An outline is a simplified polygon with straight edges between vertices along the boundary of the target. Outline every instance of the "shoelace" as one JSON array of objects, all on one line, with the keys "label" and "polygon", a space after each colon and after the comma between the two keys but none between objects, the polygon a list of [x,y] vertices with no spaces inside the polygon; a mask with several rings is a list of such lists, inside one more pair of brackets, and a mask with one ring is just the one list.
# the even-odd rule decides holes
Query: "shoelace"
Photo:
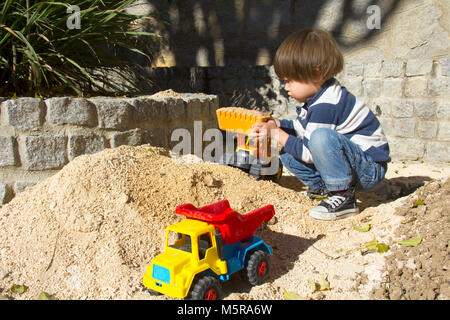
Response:
[{"label": "shoelace", "polygon": [[342,204],[346,198],[344,196],[338,195],[334,195],[329,198],[323,201],[326,203],[330,205],[333,209]]}]

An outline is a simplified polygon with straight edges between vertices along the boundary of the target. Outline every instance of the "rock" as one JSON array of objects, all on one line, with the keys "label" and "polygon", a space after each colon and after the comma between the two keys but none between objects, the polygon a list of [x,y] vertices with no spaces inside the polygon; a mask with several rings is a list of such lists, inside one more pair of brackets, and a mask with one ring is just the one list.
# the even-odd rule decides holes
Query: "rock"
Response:
[{"label": "rock", "polygon": [[8,100],[2,104],[2,114],[5,112],[6,122],[15,129],[21,131],[32,130],[37,129],[42,126],[44,121],[45,107],[45,103],[41,99],[24,97],[25,98],[19,98],[15,100]]},{"label": "rock", "polygon": [[100,128],[111,129],[117,129],[119,130],[128,128],[132,120],[132,107],[128,100],[124,99],[92,98],[94,99],[89,100],[94,103],[97,109],[98,119],[98,125]]},{"label": "rock", "polygon": [[118,132],[113,134],[111,138],[111,147],[114,148],[118,147],[122,145],[128,145],[137,146],[141,144],[142,144],[143,137],[143,133],[142,129],[137,128],[135,129],[124,132]]},{"label": "rock", "polygon": [[13,166],[17,164],[17,161],[15,153],[15,141],[13,137],[11,136],[0,136],[0,167],[9,166]]},{"label": "rock", "polygon": [[69,161],[71,161],[78,156],[84,154],[91,154],[102,151],[105,147],[105,141],[104,137],[99,135],[93,134],[74,134],[69,136],[68,141],[68,145],[69,154],[68,152]]},{"label": "rock", "polygon": [[41,136],[35,135],[25,136],[24,143],[24,150],[25,148],[24,157],[25,163],[24,165],[27,170],[40,170],[61,168],[66,162],[66,138],[61,135],[49,135]]},{"label": "rock", "polygon": [[96,116],[95,105],[91,102],[85,99],[79,98],[56,97],[45,100],[47,107],[47,116],[49,121],[56,124],[69,124],[92,127],[96,125]]},{"label": "rock", "polygon": [[394,60],[396,61],[384,61],[382,67],[382,72],[384,77],[399,77],[403,76],[404,70],[403,72],[404,66],[404,62],[399,60]]},{"label": "rock", "polygon": [[407,61],[406,71],[406,75],[408,76],[412,76],[425,75],[431,73],[433,65],[433,61],[431,60],[417,59],[411,59]]}]

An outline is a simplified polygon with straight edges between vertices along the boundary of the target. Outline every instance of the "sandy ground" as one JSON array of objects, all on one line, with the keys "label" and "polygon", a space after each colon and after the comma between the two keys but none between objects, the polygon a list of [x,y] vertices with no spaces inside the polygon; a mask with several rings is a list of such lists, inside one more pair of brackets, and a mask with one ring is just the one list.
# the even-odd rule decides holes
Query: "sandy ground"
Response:
[{"label": "sandy ground", "polygon": [[[435,180],[441,181],[450,177],[450,167],[446,164],[433,164],[421,162],[391,162],[385,181],[373,191],[358,194],[358,204],[362,212],[356,216],[333,222],[318,221],[309,217],[308,211],[319,202],[299,193],[304,187],[286,169],[279,184],[266,181],[257,181],[240,170],[216,164],[188,163],[172,160],[163,149],[153,148],[154,153],[147,146],[133,147],[123,146],[93,155],[77,157],[57,174],[22,193],[0,209],[0,295],[10,299],[36,299],[42,291],[61,299],[172,299],[164,296],[152,297],[142,285],[142,277],[148,264],[162,249],[165,226],[182,218],[174,214],[175,206],[186,203],[202,206],[227,198],[234,210],[245,213],[268,204],[274,204],[276,217],[257,233],[273,248],[271,275],[266,283],[252,287],[238,274],[223,285],[224,299],[285,299],[285,292],[296,293],[298,297],[310,299],[373,299],[373,292],[382,287],[387,274],[386,259],[394,252],[362,254],[360,248],[373,239],[395,248],[399,236],[396,232],[405,217],[394,213],[397,208],[403,206],[406,198],[421,186]],[[326,290],[313,292],[311,282],[318,282],[324,278],[330,286]],[[24,294],[10,292],[13,284],[28,286]],[[366,233],[354,230],[354,225],[365,226],[369,223],[371,227]]]},{"label": "sandy ground", "polygon": [[[350,299],[384,299],[374,293],[384,286],[389,272],[385,261],[394,254],[392,248],[402,247],[394,241],[406,238],[398,231],[405,220],[405,216],[396,214],[396,209],[404,206],[411,194],[420,186],[436,180],[443,181],[450,177],[450,167],[446,164],[433,164],[416,161],[393,161],[389,166],[385,181],[372,191],[358,194],[358,205],[362,211],[360,215],[336,222],[314,222],[319,226],[319,231],[311,230],[302,230],[294,223],[289,227],[272,226],[271,229],[280,233],[267,232],[275,248],[273,260],[274,267],[273,281],[260,287],[250,288],[244,293],[230,293],[228,299],[285,299],[285,291],[294,293],[303,299],[325,299],[329,300]],[[374,239],[391,247],[386,253],[371,253],[363,255],[358,248],[364,248],[365,244]],[[305,188],[293,178],[287,171],[284,175],[281,185],[297,190]],[[321,279],[326,279],[331,289],[321,291],[314,290],[311,282],[320,283]],[[354,225],[365,227],[369,223],[371,227],[367,233],[354,230]],[[442,299],[449,299],[448,292]],[[283,250],[288,245],[291,250]]]}]

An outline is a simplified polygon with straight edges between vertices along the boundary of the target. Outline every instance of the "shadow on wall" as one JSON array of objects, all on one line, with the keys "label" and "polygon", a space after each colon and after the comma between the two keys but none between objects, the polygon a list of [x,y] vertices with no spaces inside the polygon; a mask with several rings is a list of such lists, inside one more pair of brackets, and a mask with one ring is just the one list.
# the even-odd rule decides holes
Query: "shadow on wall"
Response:
[{"label": "shadow on wall", "polygon": [[160,15],[161,23],[156,27],[167,43],[163,44],[170,57],[165,66],[217,66],[240,65],[270,65],[277,48],[283,39],[296,28],[314,26],[329,30],[338,41],[343,50],[347,50],[365,43],[378,33],[380,28],[386,21],[402,0],[275,0],[142,0]]}]

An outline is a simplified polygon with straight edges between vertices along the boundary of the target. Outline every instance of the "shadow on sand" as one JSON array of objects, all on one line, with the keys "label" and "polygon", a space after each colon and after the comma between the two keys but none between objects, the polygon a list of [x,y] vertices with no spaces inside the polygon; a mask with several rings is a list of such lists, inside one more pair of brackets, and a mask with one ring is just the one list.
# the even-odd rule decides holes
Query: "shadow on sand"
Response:
[{"label": "shadow on sand", "polygon": [[[257,233],[266,243],[272,247],[273,254],[270,258],[271,263],[270,274],[266,282],[270,282],[281,277],[294,267],[295,262],[301,254],[317,241],[323,237],[320,235],[313,239],[309,239],[274,231],[267,228],[263,228]],[[247,293],[251,291],[252,286],[248,281],[246,275],[246,271],[245,269],[230,277],[230,280],[222,284],[224,298],[233,293]]]}]

